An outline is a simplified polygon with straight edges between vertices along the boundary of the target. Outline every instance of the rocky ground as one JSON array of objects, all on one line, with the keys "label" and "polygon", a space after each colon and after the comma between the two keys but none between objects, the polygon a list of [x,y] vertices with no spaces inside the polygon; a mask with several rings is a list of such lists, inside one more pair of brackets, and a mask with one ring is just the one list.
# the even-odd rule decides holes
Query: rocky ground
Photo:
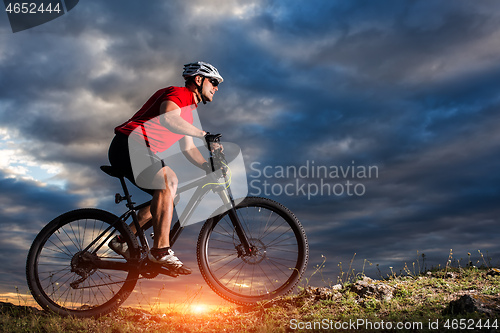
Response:
[{"label": "rocky ground", "polygon": [[[33,307],[21,306],[0,302],[0,332],[94,332],[98,333],[157,332],[280,332],[304,331],[317,332],[330,331],[319,325],[327,322],[331,325],[355,321],[362,319],[376,325],[382,323],[421,323],[420,329],[411,329],[406,331],[431,332],[441,331],[445,332],[462,331],[500,332],[500,269],[449,269],[425,273],[417,276],[394,277],[383,280],[374,280],[365,276],[353,282],[324,287],[305,287],[294,295],[280,298],[251,307],[236,307],[224,312],[214,312],[202,315],[171,313],[156,313],[137,309],[125,308],[97,319],[83,319],[65,318],[46,313]],[[339,331],[373,332],[370,328],[346,328]],[[470,324],[466,331],[459,327],[460,319]],[[379,332],[396,332],[395,328],[375,330]],[[438,329],[428,327],[431,322],[441,325]]]}]

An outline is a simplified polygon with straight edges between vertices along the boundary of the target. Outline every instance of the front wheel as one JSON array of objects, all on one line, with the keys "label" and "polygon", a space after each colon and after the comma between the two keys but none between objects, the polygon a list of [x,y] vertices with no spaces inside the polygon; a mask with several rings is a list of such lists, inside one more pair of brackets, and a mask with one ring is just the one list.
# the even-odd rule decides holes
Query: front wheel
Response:
[{"label": "front wheel", "polygon": [[[77,317],[100,316],[116,309],[129,295],[135,286],[139,274],[137,269],[132,265],[127,265],[125,258],[115,253],[109,248],[108,243],[113,236],[119,234],[126,240],[131,258],[137,258],[139,253],[137,240],[127,225],[114,215],[108,212],[96,209],[80,209],[63,214],[56,218],[44,227],[35,239],[28,254],[26,270],[28,284],[34,298],[42,308],[63,315],[71,315]],[[121,265],[126,268],[119,270],[100,267],[95,262],[104,262],[116,265]]]},{"label": "front wheel", "polygon": [[232,302],[245,305],[271,299],[277,296],[286,294],[292,290],[299,281],[307,266],[308,254],[308,245],[305,233],[299,221],[287,208],[276,202],[266,198],[248,197],[236,206],[236,213],[253,250],[251,256],[245,253],[227,212],[208,220],[203,227],[200,233],[197,246],[198,263],[203,276],[207,283],[217,294]]}]

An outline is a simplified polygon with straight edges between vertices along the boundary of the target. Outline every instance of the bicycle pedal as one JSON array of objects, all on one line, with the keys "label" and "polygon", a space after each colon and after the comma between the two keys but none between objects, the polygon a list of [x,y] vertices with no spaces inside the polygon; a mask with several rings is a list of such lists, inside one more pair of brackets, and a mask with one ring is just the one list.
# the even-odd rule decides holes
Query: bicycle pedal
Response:
[{"label": "bicycle pedal", "polygon": [[161,266],[160,271],[161,274],[167,275],[173,277],[177,277],[180,275],[176,271],[163,266]]},{"label": "bicycle pedal", "polygon": [[179,274],[175,269],[166,267],[159,263],[154,262],[148,259],[147,261],[147,265],[157,273],[170,276],[173,277],[177,277],[180,275]]}]

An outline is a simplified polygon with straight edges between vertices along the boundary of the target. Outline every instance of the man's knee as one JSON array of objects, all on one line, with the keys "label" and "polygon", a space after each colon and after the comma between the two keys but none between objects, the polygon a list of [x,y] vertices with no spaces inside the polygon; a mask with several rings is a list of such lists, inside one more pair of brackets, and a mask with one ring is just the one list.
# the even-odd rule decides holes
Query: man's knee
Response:
[{"label": "man's knee", "polygon": [[171,191],[175,192],[177,188],[178,184],[178,179],[175,173],[170,168],[166,167],[164,169],[164,178],[166,189],[168,189]]},{"label": "man's knee", "polygon": [[166,178],[165,181],[165,191],[172,192],[174,195],[176,191],[178,183],[178,179],[176,177],[174,178]]}]

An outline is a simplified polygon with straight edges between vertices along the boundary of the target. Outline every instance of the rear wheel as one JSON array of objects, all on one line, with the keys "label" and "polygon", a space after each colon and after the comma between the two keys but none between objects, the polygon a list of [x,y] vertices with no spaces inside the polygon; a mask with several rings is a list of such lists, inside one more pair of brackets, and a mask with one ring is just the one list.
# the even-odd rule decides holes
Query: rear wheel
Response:
[{"label": "rear wheel", "polygon": [[[43,228],[34,241],[28,254],[26,271],[28,284],[34,298],[42,308],[63,315],[71,315],[77,317],[87,317],[103,315],[114,310],[124,302],[133,290],[139,274],[137,268],[132,265],[126,265],[127,260],[114,252],[108,247],[108,242],[116,235],[121,234],[127,244],[131,258],[139,258],[139,253],[137,240],[127,225],[114,215],[108,212],[96,209],[80,209],[63,214],[56,218]],[[99,261],[125,265],[125,270],[106,269],[100,268],[95,263]]]},{"label": "rear wheel", "polygon": [[236,212],[252,247],[252,255],[245,254],[241,244],[227,212],[207,221],[200,232],[197,249],[198,263],[203,276],[211,288],[222,297],[238,304],[250,304],[284,295],[291,291],[299,281],[307,266],[308,254],[308,246],[305,233],[299,221],[287,208],[276,202],[265,198],[247,197],[236,208]]}]

